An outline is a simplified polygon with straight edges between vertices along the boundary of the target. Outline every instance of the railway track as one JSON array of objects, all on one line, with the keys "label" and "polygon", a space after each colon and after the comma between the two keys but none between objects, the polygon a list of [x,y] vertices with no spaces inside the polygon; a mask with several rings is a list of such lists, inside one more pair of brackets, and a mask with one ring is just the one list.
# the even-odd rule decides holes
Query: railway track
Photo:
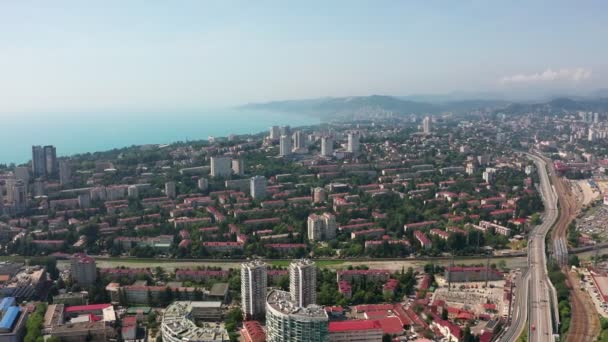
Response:
[{"label": "railway track", "polygon": [[[566,277],[566,282],[570,289],[571,318],[569,330],[565,336],[564,341],[578,342],[595,341],[600,331],[600,323],[595,309],[587,294],[580,289],[580,285],[576,275],[569,271],[566,261],[563,265],[562,269]],[[560,214],[551,238],[553,243],[560,240],[566,241],[567,231],[569,223],[575,218],[582,205],[577,201],[570,188],[560,177],[557,177],[550,161],[547,162],[551,171],[552,182],[559,197],[559,202]]]}]

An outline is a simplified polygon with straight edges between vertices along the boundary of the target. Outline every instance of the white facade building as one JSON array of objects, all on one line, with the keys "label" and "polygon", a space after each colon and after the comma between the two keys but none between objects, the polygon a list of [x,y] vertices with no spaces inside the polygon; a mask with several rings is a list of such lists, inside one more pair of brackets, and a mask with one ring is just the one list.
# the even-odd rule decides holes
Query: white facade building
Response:
[{"label": "white facade building", "polygon": [[360,148],[360,137],[359,133],[353,132],[354,133],[349,133],[348,136],[347,151],[355,154],[359,152]]},{"label": "white facade building", "polygon": [[266,195],[266,188],[267,182],[265,177],[263,176],[255,176],[251,178],[250,183],[250,191],[252,198],[256,200],[263,199]]},{"label": "white facade building", "polygon": [[279,155],[282,156],[288,156],[292,154],[292,146],[291,137],[287,135],[282,135],[280,138],[280,146]]},{"label": "white facade building", "polygon": [[230,176],[232,172],[231,163],[231,157],[211,157],[210,161],[211,165],[211,171],[210,173],[212,177],[226,177]]},{"label": "white facade building", "polygon": [[246,319],[263,317],[265,313],[266,308],[267,274],[267,265],[263,262],[259,260],[255,260],[241,264],[241,291],[242,311]]},{"label": "white facade building", "polygon": [[322,137],[321,140],[321,156],[325,157],[329,157],[333,156],[333,139],[330,137]]},{"label": "white facade building", "polygon": [[311,259],[302,259],[298,260],[295,260],[291,263],[289,268],[290,274],[290,289],[291,299],[298,307],[304,307],[316,303],[316,264]]}]

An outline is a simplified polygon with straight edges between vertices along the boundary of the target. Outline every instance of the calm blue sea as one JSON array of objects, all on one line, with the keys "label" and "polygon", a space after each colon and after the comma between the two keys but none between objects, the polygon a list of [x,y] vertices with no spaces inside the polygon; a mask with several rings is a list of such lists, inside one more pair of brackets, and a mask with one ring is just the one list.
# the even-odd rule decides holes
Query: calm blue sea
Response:
[{"label": "calm blue sea", "polygon": [[22,115],[0,114],[2,125],[0,133],[3,142],[0,148],[0,163],[24,163],[31,159],[31,145],[56,145],[58,156],[67,156],[79,153],[101,151],[133,145],[170,143],[178,141],[207,139],[208,136],[225,136],[232,134],[256,133],[267,130],[271,125],[284,125],[299,126],[317,124],[320,119],[309,116],[226,109],[183,112],[175,112],[133,113],[123,112],[70,114]]}]

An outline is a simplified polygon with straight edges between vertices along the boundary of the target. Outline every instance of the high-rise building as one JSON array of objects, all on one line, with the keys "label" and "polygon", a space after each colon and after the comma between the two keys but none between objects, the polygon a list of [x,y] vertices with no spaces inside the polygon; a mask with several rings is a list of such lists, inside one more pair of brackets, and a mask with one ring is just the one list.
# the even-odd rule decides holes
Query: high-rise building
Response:
[{"label": "high-rise building", "polygon": [[288,126],[281,126],[279,130],[281,136],[284,135],[290,136],[291,134],[291,130],[290,126],[286,125]]},{"label": "high-rise building", "polygon": [[244,160],[239,158],[240,159],[233,159],[232,162],[232,170],[235,175],[239,175],[240,176],[244,175],[245,171],[245,169]]},{"label": "high-rise building", "polygon": [[333,139],[330,137],[325,136],[321,138],[321,156],[325,157],[329,157],[333,156]]},{"label": "high-rise building", "polygon": [[359,133],[354,132],[348,134],[348,138],[347,151],[351,153],[356,154],[359,152],[360,148],[360,137]]},{"label": "high-rise building", "polygon": [[0,183],[0,215],[4,215],[4,200],[3,191],[3,187]]},{"label": "high-rise building", "polygon": [[326,201],[327,199],[327,192],[324,188],[320,187],[316,187],[318,188],[314,188],[313,193],[313,202],[316,203],[321,203]]},{"label": "high-rise building", "polygon": [[304,133],[301,131],[296,131],[293,135],[294,146],[294,150],[301,150],[306,148],[306,139]]},{"label": "high-rise building", "polygon": [[316,304],[316,264],[311,259],[298,259],[300,260],[295,260],[291,263],[289,268],[290,274],[290,289],[291,299],[298,307],[305,307],[311,304]]},{"label": "high-rise building", "polygon": [[491,184],[493,183],[496,171],[496,169],[492,168],[485,168],[487,169],[483,172],[482,177],[485,182],[489,184]]},{"label": "high-rise building", "polygon": [[335,238],[336,234],[337,225],[335,216],[330,213],[325,213],[321,215],[313,214],[308,216],[307,226],[308,230],[308,236],[309,240],[314,241],[323,241],[330,240]]},{"label": "high-rise building", "polygon": [[55,147],[51,145],[46,145],[48,146],[44,146],[45,163],[46,173],[47,177],[52,177],[56,176],[57,172],[57,168],[58,166],[57,164],[56,149]]},{"label": "high-rise building", "polygon": [[466,164],[466,173],[469,175],[471,175],[475,173],[475,167],[474,163],[470,162]]},{"label": "high-rise building", "polygon": [[171,181],[172,182],[166,182],[165,185],[165,195],[170,198],[175,198],[176,196],[176,186],[175,182]]},{"label": "high-rise building", "polygon": [[287,135],[282,135],[280,138],[280,142],[279,155],[282,156],[288,156],[292,154],[292,150],[291,137]]},{"label": "high-rise building", "polygon": [[422,126],[424,135],[425,134],[430,134],[431,132],[431,118],[428,116],[427,116],[423,119]]},{"label": "high-rise building", "polygon": [[75,254],[71,259],[70,265],[71,275],[73,281],[81,285],[88,286],[94,284],[97,278],[97,273],[95,260],[91,257],[84,254]]},{"label": "high-rise building", "polygon": [[10,190],[11,197],[10,201],[12,202],[14,213],[22,213],[26,211],[28,203],[27,200],[27,186],[22,180],[17,180],[12,184],[12,188],[8,190]]},{"label": "high-rise building", "polygon": [[211,173],[210,173],[212,177],[221,177],[225,178],[230,176],[232,172],[231,163],[231,157],[225,157],[219,156],[221,157],[211,157]]},{"label": "high-rise building", "polygon": [[18,180],[13,177],[8,178],[4,179],[4,188],[6,191],[6,198],[7,202],[11,203],[15,200],[13,200],[14,194],[13,189],[15,185]]},{"label": "high-rise building", "polygon": [[38,146],[32,146],[32,173],[35,178],[45,176],[46,174],[46,160],[44,150],[42,146],[36,145]]},{"label": "high-rise building", "polygon": [[329,336],[328,329],[328,317],[327,313],[323,307],[313,304],[309,305],[305,307],[301,307],[290,298],[290,293],[278,290],[272,290],[268,295],[266,299],[266,315],[267,337],[267,342],[293,342],[310,341],[321,342],[328,341]]},{"label": "high-rise building", "polygon": [[40,179],[36,179],[32,185],[31,189],[31,193],[34,197],[38,196],[42,196],[46,195],[46,181]]},{"label": "high-rise building", "polygon": [[250,191],[252,198],[256,200],[263,199],[266,195],[266,188],[267,184],[266,179],[264,176],[255,176],[251,178],[250,183]]},{"label": "high-rise building", "polygon": [[264,316],[266,309],[267,273],[267,267],[265,263],[259,260],[255,260],[241,264],[241,290],[242,312],[246,319],[260,318]]},{"label": "high-rise building", "polygon": [[55,177],[58,171],[58,167],[56,153],[56,148],[51,145],[44,146],[44,147],[38,145],[36,146],[32,146],[32,172],[35,178],[46,176],[49,177]]},{"label": "high-rise building", "polygon": [[60,184],[64,186],[70,184],[71,182],[71,172],[72,172],[70,163],[67,159],[63,159],[59,161],[59,176]]},{"label": "high-rise building", "polygon": [[271,126],[269,132],[269,138],[272,140],[277,140],[279,139],[281,134],[279,126]]},{"label": "high-rise building", "polygon": [[30,176],[29,172],[29,168],[24,166],[16,166],[14,170],[14,174],[16,179],[18,179],[22,180],[25,184],[29,184]]}]

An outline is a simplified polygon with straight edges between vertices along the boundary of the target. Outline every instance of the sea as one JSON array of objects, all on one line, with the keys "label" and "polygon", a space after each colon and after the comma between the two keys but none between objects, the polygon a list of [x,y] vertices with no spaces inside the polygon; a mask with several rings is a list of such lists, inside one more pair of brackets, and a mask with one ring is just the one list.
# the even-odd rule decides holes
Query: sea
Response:
[{"label": "sea", "polygon": [[103,151],[135,145],[156,144],[165,144],[181,141],[204,140],[211,136],[220,137],[236,134],[249,134],[268,131],[269,127],[275,125],[306,126],[320,123],[320,119],[314,116],[234,109],[204,109],[206,110],[149,112],[99,112],[32,114],[0,114],[0,164],[20,164],[28,162],[31,158],[31,145],[52,145],[56,147],[58,156],[68,156],[81,153]]}]

